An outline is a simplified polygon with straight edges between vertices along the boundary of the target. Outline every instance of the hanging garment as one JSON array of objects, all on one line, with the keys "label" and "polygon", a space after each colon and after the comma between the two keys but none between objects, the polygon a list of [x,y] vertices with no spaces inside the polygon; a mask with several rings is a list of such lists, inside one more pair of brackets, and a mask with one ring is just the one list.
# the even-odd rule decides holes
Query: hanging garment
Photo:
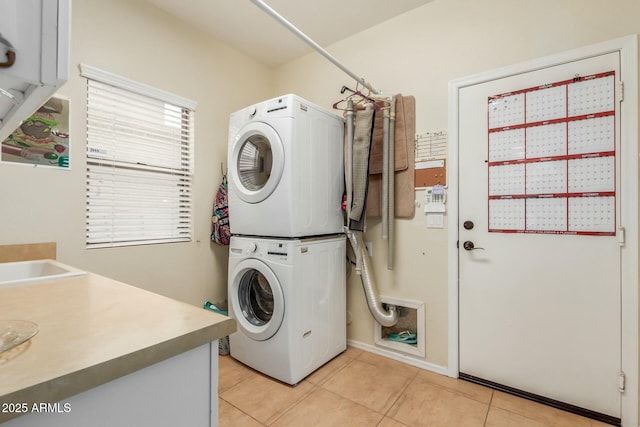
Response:
[{"label": "hanging garment", "polygon": [[228,202],[228,185],[226,175],[223,175],[222,181],[217,191],[213,207],[212,228],[211,240],[220,245],[229,245],[231,236],[229,223]]},{"label": "hanging garment", "polygon": [[[404,96],[396,95],[395,142],[395,210],[395,218],[412,218],[415,213],[415,126],[415,98],[411,96]],[[366,210],[366,214],[372,217],[380,217],[382,210],[382,159],[381,155],[382,149],[382,120],[376,120],[373,133],[371,162]]]},{"label": "hanging garment", "polygon": [[364,213],[366,202],[369,168],[370,148],[374,117],[374,109],[370,108],[363,110],[357,110],[355,116],[352,169],[352,203],[350,217],[350,229],[352,221],[358,222],[364,219]]}]

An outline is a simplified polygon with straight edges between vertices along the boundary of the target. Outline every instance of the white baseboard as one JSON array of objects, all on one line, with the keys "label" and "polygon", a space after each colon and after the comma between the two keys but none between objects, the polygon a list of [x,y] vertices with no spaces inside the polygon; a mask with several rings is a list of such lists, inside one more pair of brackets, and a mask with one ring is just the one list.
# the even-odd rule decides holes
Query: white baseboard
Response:
[{"label": "white baseboard", "polygon": [[349,346],[386,357],[410,365],[442,375],[450,376],[447,368],[439,365],[434,364],[421,360],[415,358],[408,355],[377,347],[373,345],[363,343],[358,341],[348,340],[347,342]]}]

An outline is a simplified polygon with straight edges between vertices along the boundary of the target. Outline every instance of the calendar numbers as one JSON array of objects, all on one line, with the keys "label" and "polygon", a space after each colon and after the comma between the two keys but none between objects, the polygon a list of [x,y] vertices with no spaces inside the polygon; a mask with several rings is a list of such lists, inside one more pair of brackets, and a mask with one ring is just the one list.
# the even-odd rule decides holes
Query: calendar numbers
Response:
[{"label": "calendar numbers", "polygon": [[494,199],[489,201],[490,210],[494,212],[494,215],[490,216],[489,229],[511,230],[515,231],[524,229],[525,223],[525,199]]},{"label": "calendar numbers", "polygon": [[506,127],[516,124],[523,123],[524,119],[525,104],[524,103],[524,94],[517,94],[515,95],[506,95],[490,99],[489,102],[489,125],[491,128]]},{"label": "calendar numbers", "polygon": [[614,115],[574,121],[568,123],[568,154],[582,154],[602,152],[614,151],[615,147],[614,132]]},{"label": "calendar numbers", "polygon": [[489,194],[492,196],[525,195],[525,164],[517,164],[515,165],[502,165],[490,168],[489,173]]},{"label": "calendar numbers", "polygon": [[599,232],[603,230],[609,230],[615,227],[615,197],[583,197],[581,198],[569,198],[569,230],[577,232]]},{"label": "calendar numbers", "polygon": [[526,222],[526,226],[527,230],[538,231],[554,231],[567,229],[567,198],[533,198],[526,200],[526,207],[527,211]]},{"label": "calendar numbers", "polygon": [[493,162],[494,161],[517,160],[525,158],[524,146],[525,140],[525,129],[514,129],[512,130],[506,130],[499,132],[495,132],[489,135],[490,140],[489,145],[489,160]]},{"label": "calendar numbers", "polygon": [[612,73],[611,75],[605,77],[587,78],[581,81],[568,85],[568,117],[593,114],[605,111],[614,111],[614,77]]},{"label": "calendar numbers", "polygon": [[566,85],[550,87],[529,92],[526,96],[526,123],[533,123],[566,117],[567,104]]},{"label": "calendar numbers", "polygon": [[526,171],[526,194],[540,194],[544,195],[548,194],[567,193],[567,165],[565,161],[548,161],[546,162],[538,162],[527,164]]},{"label": "calendar numbers", "polygon": [[537,158],[555,156],[560,156],[566,154],[566,125],[563,123],[556,123],[547,125],[534,126],[526,129],[526,150],[527,158]]}]

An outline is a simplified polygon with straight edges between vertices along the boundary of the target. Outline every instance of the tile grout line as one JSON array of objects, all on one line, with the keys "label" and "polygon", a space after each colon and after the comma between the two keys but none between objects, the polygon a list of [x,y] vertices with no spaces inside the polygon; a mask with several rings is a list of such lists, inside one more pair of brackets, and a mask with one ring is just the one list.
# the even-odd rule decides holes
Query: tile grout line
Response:
[{"label": "tile grout line", "polygon": [[336,375],[343,370],[349,365],[354,362],[355,358],[350,358],[350,360],[343,365],[344,366],[339,367],[333,372],[326,376],[323,380],[319,381],[316,385],[321,386],[327,382]]},{"label": "tile grout line", "polygon": [[[489,403],[480,400],[472,395],[458,389],[449,387],[449,386],[434,382],[428,379],[425,379],[429,384],[465,398],[472,400],[479,403],[486,404],[490,405],[491,400],[492,401],[494,390],[480,385],[480,387],[488,389],[491,393],[491,397]],[[457,382],[462,380],[456,379]]]},{"label": "tile grout line", "polygon": [[[267,423],[262,425],[268,426],[272,425],[280,419],[286,414],[300,404],[315,391],[321,388],[326,391],[329,391],[321,387],[322,385],[356,359],[351,357],[350,360],[343,366],[339,368],[334,372],[330,374],[323,380],[317,383],[314,383],[307,381],[306,382],[310,384],[311,388],[308,392],[304,394],[290,406],[283,410],[283,412],[274,419]],[[301,382],[306,380],[304,378]],[[322,370],[322,367],[318,368]]]},{"label": "tile grout line", "polygon": [[[305,381],[312,386],[309,391],[302,395],[299,399],[294,402],[273,419],[268,419],[263,423],[225,399],[221,396],[222,392],[218,394],[218,397],[255,421],[261,425],[266,427],[275,423],[291,410],[298,405],[312,393],[318,389],[327,381],[355,360],[360,354],[355,357],[349,357],[349,361],[343,366],[339,368],[334,372],[330,374],[322,381],[317,384]],[[226,392],[251,379],[248,377],[243,379],[239,382],[226,390],[224,391]],[[268,379],[273,380],[260,372],[254,372],[255,375],[266,377]],[[328,391],[324,387],[323,390]]]},{"label": "tile grout line", "polygon": [[486,427],[488,419],[488,416],[491,409],[494,395],[495,391],[493,390],[491,390],[491,397],[488,404],[487,408],[487,412],[485,416],[485,420],[484,421],[483,426]]},{"label": "tile grout line", "polygon": [[397,397],[386,411],[382,412],[375,410],[349,398],[336,393],[322,386],[332,378],[351,364],[356,361],[360,363],[374,367],[378,366],[358,359],[363,353],[361,353],[357,356],[350,359],[350,361],[330,375],[318,385],[325,391],[331,393],[341,398],[379,414],[382,416],[381,421],[386,417],[388,413],[409,386],[418,376],[419,370],[417,370],[412,376],[398,375],[407,378],[406,383],[399,392]]},{"label": "tile grout line", "polygon": [[266,426],[266,424],[265,424],[260,421],[236,406],[232,403],[219,396],[219,399],[224,400],[225,402],[239,411],[243,414],[255,421],[262,426]]},{"label": "tile grout line", "polygon": [[304,394],[296,401],[290,406],[285,409],[280,416],[279,416],[274,420],[270,423],[267,425],[271,425],[273,424],[281,418],[287,413],[300,404],[307,398],[315,391],[320,387],[316,384],[311,383],[307,381],[311,386],[310,390],[306,393]]},{"label": "tile grout line", "polygon": [[[321,388],[326,392],[328,392],[336,396],[341,399],[343,399],[361,407],[365,408],[368,410],[372,411],[381,415],[381,421],[385,418],[385,414],[374,410],[366,406],[347,397],[343,396],[328,389],[322,386],[325,384],[332,378],[352,364],[363,354],[361,353],[356,356],[357,357],[350,358],[349,362],[348,362],[343,366],[327,377],[322,383],[318,385]],[[359,362],[362,363],[367,363],[365,362]]]},{"label": "tile grout line", "polygon": [[396,398],[383,415],[383,418],[388,417],[394,419],[394,421],[398,421],[388,415],[388,414],[398,402],[402,397],[411,384],[415,381],[418,376],[419,371],[416,371],[412,378],[408,378],[408,380],[398,394]]}]

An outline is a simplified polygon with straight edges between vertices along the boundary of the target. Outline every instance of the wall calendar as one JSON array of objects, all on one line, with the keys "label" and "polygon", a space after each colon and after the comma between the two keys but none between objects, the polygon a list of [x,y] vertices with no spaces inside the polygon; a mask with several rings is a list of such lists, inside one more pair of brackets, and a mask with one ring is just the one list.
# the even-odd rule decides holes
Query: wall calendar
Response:
[{"label": "wall calendar", "polygon": [[488,198],[489,232],[615,235],[616,215],[615,79],[615,73],[610,71],[493,96],[488,98]]}]

